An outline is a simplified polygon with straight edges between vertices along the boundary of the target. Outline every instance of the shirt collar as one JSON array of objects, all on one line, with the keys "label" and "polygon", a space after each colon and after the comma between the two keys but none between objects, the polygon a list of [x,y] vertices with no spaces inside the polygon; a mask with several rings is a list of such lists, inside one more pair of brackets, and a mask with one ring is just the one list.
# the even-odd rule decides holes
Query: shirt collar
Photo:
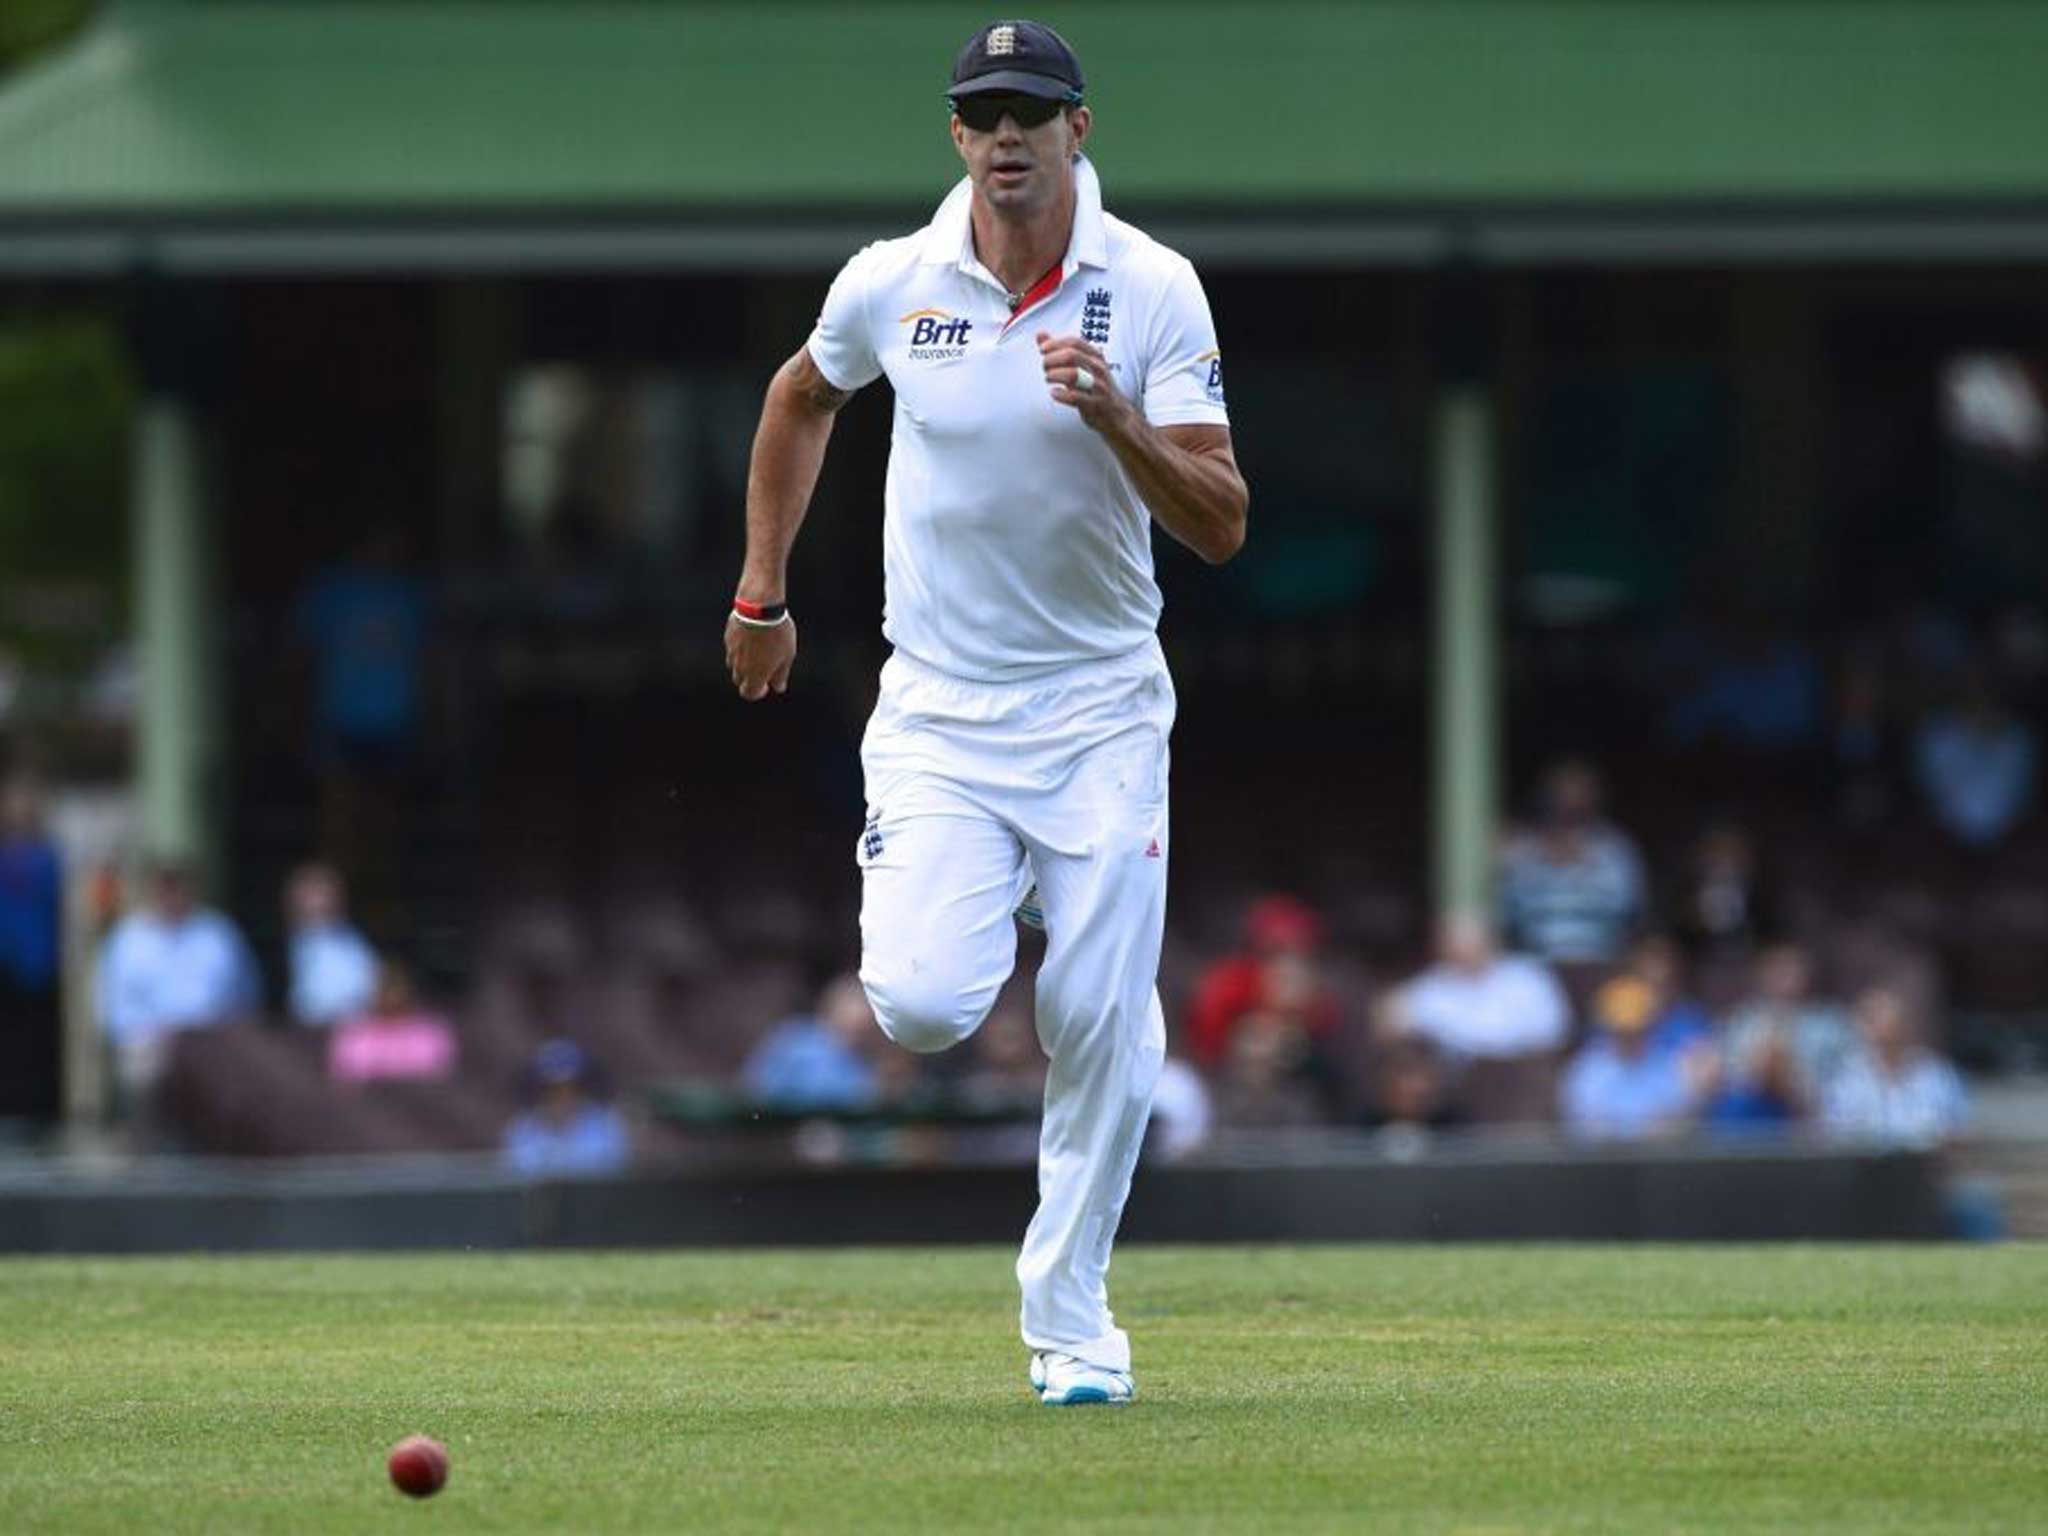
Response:
[{"label": "shirt collar", "polygon": [[[924,234],[920,258],[923,264],[952,265],[964,271],[973,271],[978,262],[973,247],[970,211],[973,184],[963,176],[940,205]],[[1078,156],[1074,165],[1075,210],[1070,242],[1063,266],[1082,265],[1107,269],[1107,238],[1098,173],[1086,156]]]}]

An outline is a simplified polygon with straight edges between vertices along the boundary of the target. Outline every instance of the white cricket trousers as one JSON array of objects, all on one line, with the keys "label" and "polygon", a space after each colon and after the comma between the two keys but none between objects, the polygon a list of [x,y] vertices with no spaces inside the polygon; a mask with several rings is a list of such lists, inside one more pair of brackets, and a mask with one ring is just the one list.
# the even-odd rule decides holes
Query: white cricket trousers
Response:
[{"label": "white cricket trousers", "polygon": [[1039,1157],[1039,1203],[1018,1259],[1024,1342],[1116,1370],[1130,1369],[1129,1341],[1108,1310],[1106,1281],[1112,1242],[1126,1201],[1164,1054],[1164,1020],[1156,989],[1166,892],[1168,744],[1176,698],[1156,639],[1130,654],[1011,684],[952,678],[898,652],[884,665],[879,699],[862,744],[868,814],[857,858],[863,873],[861,979],[883,1032],[913,1052],[943,1051],[976,1031],[1015,965],[1014,905],[1035,880],[1043,907],[1048,943],[1036,990],[1037,1036],[1049,1059]]}]

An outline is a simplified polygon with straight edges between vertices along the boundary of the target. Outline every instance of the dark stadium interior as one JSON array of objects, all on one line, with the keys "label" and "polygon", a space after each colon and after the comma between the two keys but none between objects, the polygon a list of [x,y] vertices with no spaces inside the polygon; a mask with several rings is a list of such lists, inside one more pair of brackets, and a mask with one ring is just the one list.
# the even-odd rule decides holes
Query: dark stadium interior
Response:
[{"label": "dark stadium interior", "polygon": [[[1350,1102],[1368,1095],[1375,1002],[1429,958],[1429,405],[1445,374],[1447,334],[1488,334],[1500,402],[1507,812],[1526,815],[1545,765],[1572,755],[1598,764],[1612,816],[1644,849],[1662,928],[1702,835],[1732,823],[1762,852],[1779,925],[1811,946],[1837,996],[1901,956],[1947,1049],[1977,1069],[2038,1062],[2048,984],[2048,834],[2037,807],[1990,849],[1963,849],[1929,822],[1907,780],[1906,733],[1953,688],[1957,657],[1987,662],[2024,720],[2043,721],[2041,464],[1958,436],[1944,383],[1978,359],[2041,367],[2048,327],[2030,271],[1871,267],[1272,272],[1223,267],[1208,282],[1230,356],[1235,438],[1255,495],[1252,542],[1222,571],[1157,538],[1166,644],[1183,700],[1175,741],[1176,854],[1163,992],[1176,1023],[1205,964],[1230,950],[1253,899],[1286,890],[1321,912],[1343,1009]],[[879,501],[890,399],[879,385],[847,407],[791,573],[804,650],[792,693],[758,708],[732,698],[713,635],[737,565],[747,451],[763,380],[805,333],[824,275],[616,276],[514,280],[242,280],[126,295],[83,284],[17,290],[21,312],[125,315],[145,373],[167,374],[200,403],[216,507],[228,750],[209,794],[224,838],[216,889],[274,980],[284,972],[279,887],[294,865],[319,854],[341,865],[370,938],[408,961],[465,1029],[464,1084],[410,1092],[415,1112],[319,1130],[292,1094],[325,1106],[315,1046],[287,1035],[182,1042],[181,1084],[217,1078],[285,1129],[251,1140],[194,1111],[200,1146],[280,1151],[295,1132],[347,1146],[488,1145],[526,1052],[562,1031],[584,1038],[626,1083],[734,1068],[753,1039],[854,959],[860,735],[879,659]],[[309,586],[386,527],[425,588],[431,618],[422,742],[368,829],[334,804],[318,756],[299,607]],[[1805,691],[1801,718],[1757,730],[1706,701],[1716,675],[1754,666]],[[1880,695],[1882,805],[1842,762],[1835,737],[1859,686]],[[53,739],[56,763],[87,779],[119,764],[90,730]],[[567,400],[577,420],[536,450],[519,404]],[[1733,1001],[1746,976],[1703,966],[1691,984],[1710,1005]],[[297,1089],[253,1097],[231,1081],[267,1062]],[[545,495],[515,493],[535,451],[552,466]],[[1542,1087],[1498,1096],[1517,1113],[1547,1105]]]},{"label": "dark stadium interior", "polygon": [[[1509,810],[1523,812],[1543,766],[1567,754],[1599,764],[1614,819],[1641,842],[1662,895],[1707,827],[1734,820],[1764,851],[1782,910],[1846,987],[1873,949],[1923,955],[1954,1047],[1980,1066],[2031,1060],[2048,983],[2048,837],[2035,814],[1989,854],[1953,848],[1901,792],[1876,820],[1849,825],[1828,732],[1847,675],[1881,672],[1895,734],[1929,701],[1928,644],[1998,652],[2015,702],[2041,720],[2039,465],[1983,464],[1944,433],[1940,381],[1959,358],[2048,356],[2048,324],[2030,272],[1867,269],[1531,270],[1472,280],[1411,271],[1218,271],[1208,283],[1230,357],[1235,437],[1255,495],[1252,544],[1220,572],[1159,538],[1165,641],[1184,700],[1175,740],[1177,853],[1164,988],[1172,1015],[1261,892],[1293,891],[1325,914],[1349,1025],[1427,958],[1428,414],[1449,323],[1491,330],[1501,393]],[[804,653],[789,697],[750,709],[731,698],[714,633],[737,563],[747,447],[763,381],[805,333],[822,275],[447,281],[245,280],[182,295],[175,326],[213,431],[230,686],[228,771],[215,790],[229,853],[221,896],[278,975],[283,941],[275,892],[294,863],[322,852],[354,880],[358,915],[459,1011],[494,1105],[532,1042],[564,1029],[586,1036],[623,1077],[733,1067],[745,1043],[853,958],[859,729],[873,695],[887,387],[848,407],[791,573]],[[323,801],[293,611],[310,582],[388,524],[431,595],[430,707],[393,824],[365,837]],[[1721,664],[1784,653],[1818,693],[1782,738],[1681,723],[1683,695]],[[533,379],[581,401],[582,426],[555,445],[557,485],[522,519],[508,490],[518,384]],[[405,1117],[463,1145],[489,1143],[482,1109]],[[187,1042],[194,1059],[289,1060],[312,1049],[281,1037],[239,1058],[225,1041]]]}]

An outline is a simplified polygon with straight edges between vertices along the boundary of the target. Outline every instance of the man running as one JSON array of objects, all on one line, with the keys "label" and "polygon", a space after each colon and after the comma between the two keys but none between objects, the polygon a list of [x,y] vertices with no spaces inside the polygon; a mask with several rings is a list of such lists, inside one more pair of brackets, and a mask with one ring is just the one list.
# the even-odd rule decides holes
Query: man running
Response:
[{"label": "man running", "polygon": [[1031,21],[1002,21],[979,29],[954,60],[950,132],[967,172],[921,232],[865,247],[838,274],[810,338],[771,381],[754,445],[747,502],[747,556],[724,639],[731,676],[748,701],[786,690],[797,647],[784,576],[838,410],[859,388],[886,374],[897,397],[885,494],[885,635],[894,647],[862,745],[868,813],[856,856],[863,875],[861,980],[886,1035],[915,1052],[941,1051],[974,1033],[1015,964],[1014,909],[1037,887],[1025,918],[1041,916],[1048,944],[1037,984],[1037,1034],[1050,1059],[1040,1147],[1040,1201],[1017,1264],[1032,1385],[1048,1405],[1128,1401],[1133,1393],[1129,1340],[1107,1308],[1106,1273],[1164,1054],[1164,1021],[1155,988],[1166,894],[1168,741],[1176,700],[1155,631],[1161,606],[1150,549],[1152,520],[1213,564],[1231,558],[1244,539],[1249,494],[1233,457],[1214,330],[1201,286],[1188,260],[1103,211],[1097,172],[1081,152],[1092,130],[1078,58],[1054,31]]}]

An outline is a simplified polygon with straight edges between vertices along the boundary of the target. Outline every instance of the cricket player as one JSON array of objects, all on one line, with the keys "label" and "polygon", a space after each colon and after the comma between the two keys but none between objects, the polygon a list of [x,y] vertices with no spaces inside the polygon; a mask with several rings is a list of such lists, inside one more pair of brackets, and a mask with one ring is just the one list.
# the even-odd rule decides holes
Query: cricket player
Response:
[{"label": "cricket player", "polygon": [[1015,964],[1015,916],[1042,921],[1048,944],[1037,986],[1037,1034],[1050,1059],[1040,1148],[1039,1201],[1017,1265],[1031,1384],[1047,1405],[1130,1400],[1131,1346],[1107,1306],[1106,1273],[1164,1055],[1164,1020],[1155,987],[1166,892],[1168,740],[1176,699],[1155,632],[1161,605],[1150,548],[1152,520],[1213,564],[1232,557],[1244,540],[1249,493],[1232,454],[1214,325],[1190,262],[1103,210],[1079,59],[1051,28],[1021,19],[983,26],[957,54],[949,94],[950,132],[966,172],[922,231],[861,249],[832,283],[814,330],[769,385],[750,463],[746,559],[724,638],[730,673],[745,700],[785,691],[797,650],[785,565],[820,471],[835,414],[857,389],[886,374],[896,398],[884,507],[885,635],[893,646],[861,748],[868,810],[856,857],[863,875],[861,980],[885,1034],[913,1052],[943,1051],[975,1032]]}]

